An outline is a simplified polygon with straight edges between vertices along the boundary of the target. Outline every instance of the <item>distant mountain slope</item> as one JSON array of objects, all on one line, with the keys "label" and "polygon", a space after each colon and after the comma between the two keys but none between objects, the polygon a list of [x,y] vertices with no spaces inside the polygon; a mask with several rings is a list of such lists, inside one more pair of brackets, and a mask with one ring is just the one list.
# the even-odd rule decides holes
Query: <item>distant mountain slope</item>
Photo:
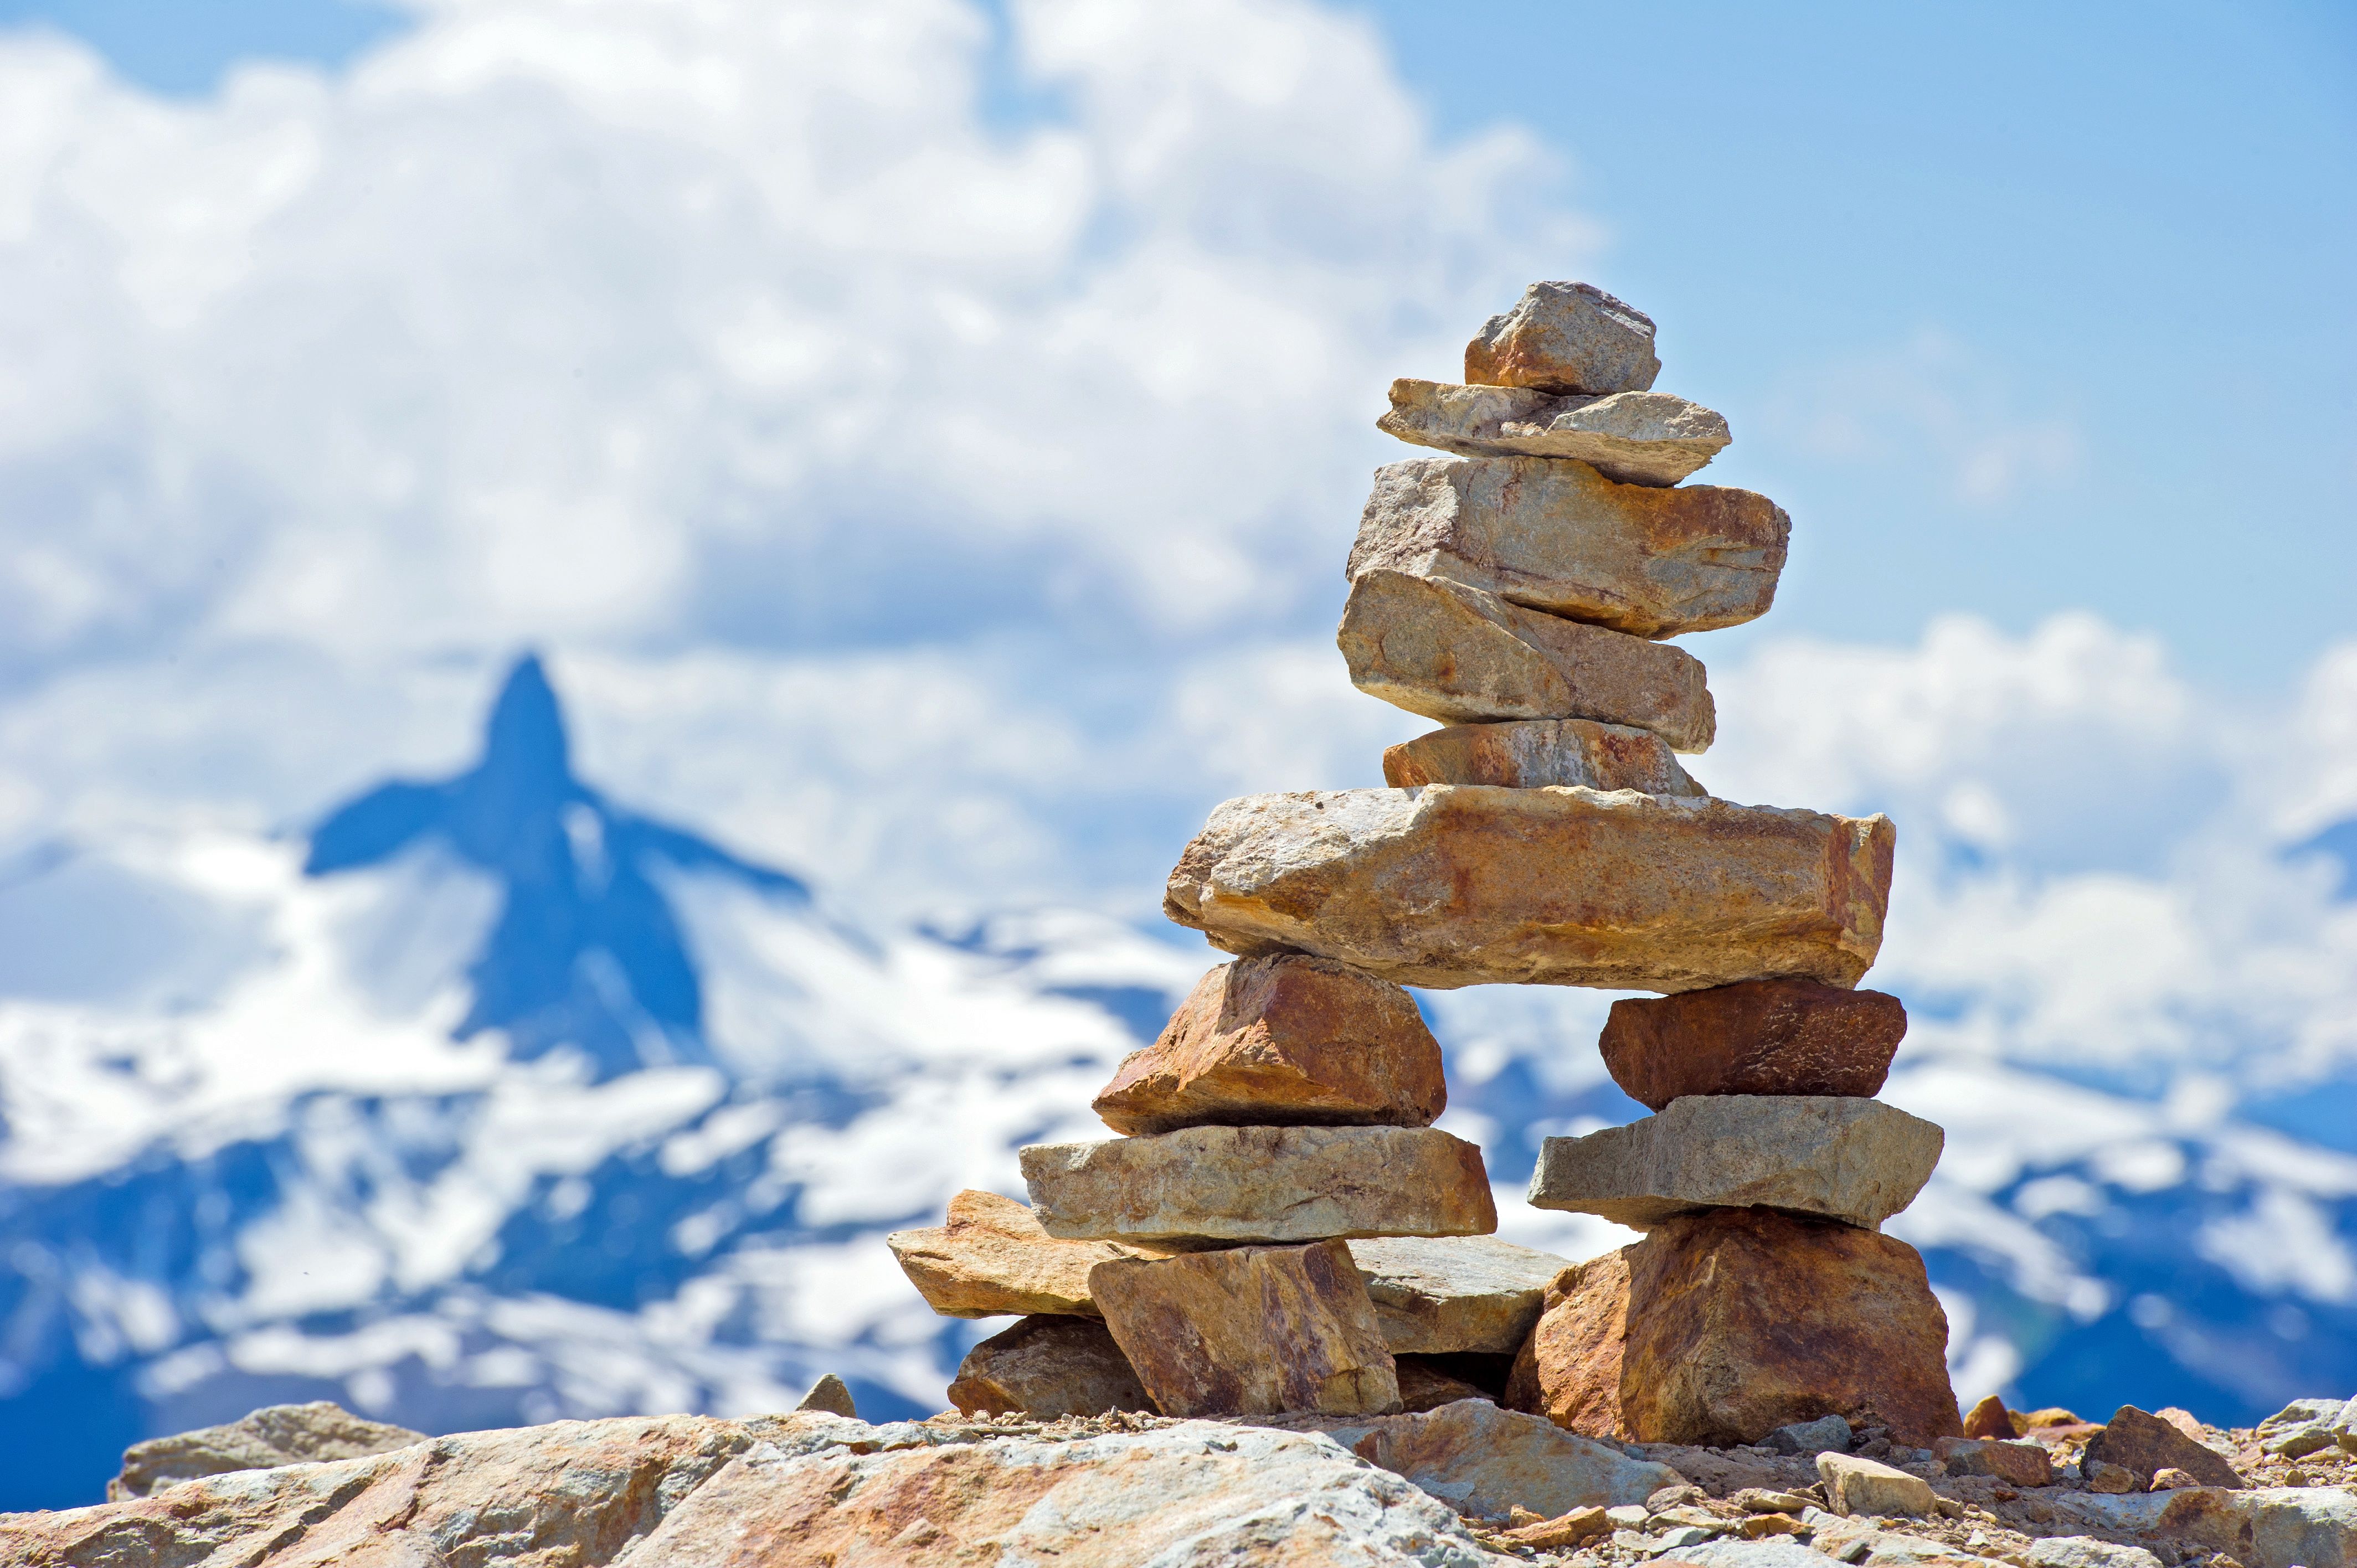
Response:
[{"label": "distant mountain slope", "polygon": [[[448,781],[385,784],[331,811],[300,844],[195,831],[41,850],[0,871],[0,940],[58,961],[9,970],[0,1002],[0,1508],[89,1501],[133,1437],[230,1417],[263,1402],[322,1396],[429,1431],[623,1411],[777,1407],[824,1369],[846,1375],[872,1414],[929,1410],[977,1326],[934,1319],[890,1264],[881,1232],[933,1219],[962,1185],[1018,1190],[1011,1151],[1039,1138],[1091,1135],[1090,1093],[1216,955],[1078,914],[1006,914],[956,929],[869,930],[791,875],[616,806],[574,775],[556,696],[527,659],[494,703],[480,763]],[[2347,1087],[2222,1111],[2192,1075],[2136,1085],[1987,1058],[1927,1010],[1889,1094],[1952,1131],[1942,1177],[1892,1228],[1924,1247],[1955,1321],[1960,1380],[2099,1412],[2129,1398],[2244,1420],[2293,1394],[2357,1390],[2357,1278],[2342,1279],[2357,1233],[2357,1156]],[[1451,1126],[1485,1144],[1511,1234],[1581,1256],[1616,1241],[1614,1229],[1515,1202],[1540,1138],[1640,1113],[1603,1076],[1590,1042],[1606,997],[1484,987],[1424,997],[1452,1055]]]}]

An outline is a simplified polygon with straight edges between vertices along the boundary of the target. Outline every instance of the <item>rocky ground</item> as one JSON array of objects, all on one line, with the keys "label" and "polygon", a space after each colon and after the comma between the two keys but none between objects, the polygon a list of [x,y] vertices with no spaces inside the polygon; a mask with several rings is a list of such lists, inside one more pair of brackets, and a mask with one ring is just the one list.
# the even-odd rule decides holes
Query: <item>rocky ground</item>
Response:
[{"label": "rocky ground", "polygon": [[2254,1430],[2195,1429],[2244,1485],[2146,1490],[2089,1449],[2131,1460],[2123,1427],[2050,1421],[2046,1444],[1997,1444],[1996,1466],[2050,1466],[2049,1485],[2013,1485],[1989,1473],[1988,1445],[1949,1441],[1947,1459],[1830,1422],[1781,1430],[1769,1444],[1726,1448],[1595,1443],[1477,1399],[1412,1415],[1217,1422],[1119,1413],[1055,1420],[956,1416],[877,1425],[821,1409],[737,1421],[686,1415],[576,1422],[431,1439],[358,1421],[329,1406],[286,1407],[133,1450],[115,1501],[78,1510],[0,1517],[0,1563],[33,1565],[339,1564],[372,1568],[509,1563],[542,1568],[993,1563],[1230,1565],[1415,1564],[1448,1568],[1514,1561],[1735,1568],[1981,1563],[2029,1568],[2357,1568],[2357,1454],[2332,1441],[2333,1401]]}]

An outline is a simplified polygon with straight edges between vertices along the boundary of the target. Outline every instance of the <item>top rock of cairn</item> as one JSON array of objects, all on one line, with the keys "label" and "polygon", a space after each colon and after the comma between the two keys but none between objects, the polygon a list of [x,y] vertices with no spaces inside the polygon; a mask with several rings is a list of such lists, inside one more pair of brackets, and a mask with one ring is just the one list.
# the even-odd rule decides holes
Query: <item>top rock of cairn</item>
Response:
[{"label": "top rock of cairn", "polygon": [[1468,383],[1534,388],[1548,392],[1603,394],[1650,390],[1662,367],[1654,348],[1655,326],[1648,316],[1593,285],[1577,282],[1533,283],[1512,310],[1490,317],[1466,349],[1464,369]]},{"label": "top rock of cairn", "polygon": [[[1721,416],[1651,387],[1660,368],[1650,318],[1588,284],[1548,282],[1487,323],[1466,350],[1466,385],[1399,381],[1381,429],[1446,453],[1379,468],[1347,568],[1352,589],[1337,640],[1361,691],[1448,725],[1386,755],[1388,788],[1251,796],[1219,805],[1169,877],[1165,911],[1240,960],[1211,971],[1155,1043],[1126,1059],[1095,1106],[1121,1137],[1022,1150],[1032,1208],[1002,1215],[985,1248],[951,1230],[901,1240],[913,1275],[948,1312],[996,1301],[1102,1316],[1114,1357],[1166,1414],[1376,1413],[1456,1380],[1394,1357],[1518,1349],[1512,1382],[1487,1391],[1587,1437],[1749,1442],[1799,1419],[1882,1415],[1919,1442],[1958,1429],[1941,1355],[1946,1328],[1915,1252],[1873,1229],[1912,1198],[1940,1152],[1940,1130],[1872,1101],[1905,1023],[1896,1000],[1854,990],[1880,946],[1895,839],[1890,822],[1714,800],[1673,756],[1709,746],[1716,717],[1702,663],[1664,639],[1751,620],[1771,606],[1791,520],[1763,496],[1681,482],[1727,444]],[[1647,1226],[1636,1248],[1552,1273],[1534,1313],[1531,1286],[1555,1262],[1488,1239],[1496,1218],[1480,1150],[1434,1125],[1447,1101],[1439,1049],[1402,983],[1438,988],[1496,983],[1598,986],[1667,993],[1617,1005],[1605,1055],[1615,1079],[1663,1113],[1584,1140],[1549,1139],[1530,1200]],[[1449,1305],[1410,1337],[1376,1305],[1404,1296]],[[1623,1401],[1621,1366],[1655,1394]]]}]

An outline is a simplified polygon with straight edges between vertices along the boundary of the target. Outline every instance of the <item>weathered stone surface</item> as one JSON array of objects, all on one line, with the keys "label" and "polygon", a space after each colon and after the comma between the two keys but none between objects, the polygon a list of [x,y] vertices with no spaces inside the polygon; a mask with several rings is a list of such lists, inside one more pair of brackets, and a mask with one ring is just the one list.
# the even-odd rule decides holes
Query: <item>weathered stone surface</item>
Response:
[{"label": "weathered stone surface", "polygon": [[964,1413],[1017,1412],[1040,1419],[1116,1411],[1151,1411],[1155,1408],[1125,1354],[1103,1323],[1087,1317],[1036,1315],[1023,1318],[1014,1326],[980,1342],[966,1355],[947,1391],[952,1404]]},{"label": "weathered stone surface", "polygon": [[1510,456],[1573,459],[1587,463],[1613,482],[1661,487],[1674,485],[1706,465],[1731,439],[1724,416],[1684,399],[1659,392],[1626,392],[1602,395],[1550,393],[1533,388],[1455,384],[1400,378],[1390,387],[1390,410],[1378,420],[1378,428],[1405,441],[1469,456]]},{"label": "weathered stone surface", "polygon": [[2341,1448],[2357,1454],[2357,1397],[2352,1397],[2346,1402],[2342,1411],[2328,1426]]},{"label": "weathered stone surface", "polygon": [[1816,1457],[1817,1471],[1826,1491],[1830,1511],[1846,1515],[1900,1515],[1920,1517],[1932,1512],[1934,1492],[1928,1481],[1900,1469],[1867,1458],[1825,1451]]},{"label": "weathered stone surface", "polygon": [[1198,984],[1154,1044],[1127,1056],[1092,1106],[1107,1125],[1124,1133],[1153,1133],[1201,1124],[1351,1124],[1427,1125],[1446,1106],[1441,1051],[1411,996],[1398,986],[1322,958],[1280,955],[1240,961],[1213,969]]},{"label": "weathered stone surface", "polygon": [[1745,1444],[1790,1423],[1839,1413],[1854,1426],[1885,1425],[1895,1441],[1921,1447],[1961,1427],[1945,1368],[1947,1325],[1913,1248],[1872,1231],[1760,1209],[1714,1209],[1665,1221],[1641,1241],[1569,1271],[1548,1289],[1547,1307],[1515,1366],[1505,1402],[1586,1435],[1668,1443]]},{"label": "weathered stone surface", "polygon": [[1441,1238],[1406,1237],[1351,1240],[1349,1250],[1366,1283],[1387,1343],[1394,1352],[1517,1354],[1542,1311],[1546,1286],[1569,1265],[1569,1260],[1482,1235]]},{"label": "weathered stone surface", "polygon": [[1185,1416],[1239,1416],[1297,1411],[1341,1415],[1397,1412],[1402,1406],[1395,1371],[1364,1286],[1342,1241],[1329,1240],[1301,1247],[1245,1247],[1157,1261],[1116,1260],[1092,1270],[1091,1287],[1112,1333],[1162,1412]]},{"label": "weathered stone surface", "polygon": [[1758,1206],[1819,1215],[1871,1230],[1912,1201],[1935,1168],[1945,1137],[1941,1128],[1878,1101],[1839,1097],[1738,1095],[1680,1098],[1656,1115],[1583,1136],[1545,1138],[1532,1179],[1527,1200],[1535,1208],[1589,1212],[1640,1230],[1703,1208]]},{"label": "weathered stone surface", "polygon": [[1932,1445],[1933,1456],[1943,1463],[1952,1476],[1975,1475],[1991,1477],[2018,1487],[2035,1487],[2053,1484],[2052,1465],[2047,1451],[2038,1444],[2010,1440],[1986,1440],[1968,1437],[1938,1439]]},{"label": "weathered stone surface", "polygon": [[856,1419],[856,1401],[847,1385],[836,1375],[832,1372],[821,1375],[795,1407],[800,1411],[816,1411]]},{"label": "weathered stone surface", "polygon": [[1616,1000],[1599,1039],[1599,1049],[1617,1084],[1655,1112],[1684,1095],[1872,1096],[1878,1092],[1908,1025],[1904,1005],[1889,993],[1834,987],[1805,980],[1781,979],[1749,982],[1654,998]]},{"label": "weathered stone surface", "polygon": [[[2259,1423],[2253,1435],[2264,1453],[2297,1458],[2337,1446],[2341,1434],[2351,1430],[2351,1407],[2357,1402],[2327,1397],[2297,1399]],[[2164,1420],[2169,1419],[2169,1411],[2156,1412]]]},{"label": "weathered stone surface", "polygon": [[1510,310],[1490,317],[1466,348],[1465,374],[1468,382],[1538,387],[1555,392],[1602,393],[1651,388],[1661,366],[1654,349],[1655,328],[1651,317],[1590,284],[1567,281],[1533,283]]},{"label": "weathered stone surface", "polygon": [[1465,1515],[1503,1520],[1517,1507],[1551,1519],[1581,1508],[1640,1503],[1662,1487],[1682,1484],[1683,1477],[1665,1466],[1628,1457],[1612,1447],[1565,1433],[1540,1418],[1502,1410],[1487,1400],[1467,1400],[1432,1411],[1372,1422],[1364,1436],[1346,1429],[1333,1434],[1361,1457],[1408,1479]]},{"label": "weathered stone surface", "polygon": [[1231,1242],[1292,1242],[1336,1237],[1478,1235],[1495,1230],[1495,1207],[1478,1146],[1430,1128],[1205,1126],[1148,1136],[1023,1148],[1018,1159],[1040,1221],[1050,1236],[1082,1239],[1204,1240]]},{"label": "weathered stone surface", "polygon": [[2156,1472],[2166,1467],[2182,1468],[2206,1486],[2233,1488],[2244,1483],[2228,1460],[2156,1416],[2131,1405],[2123,1405],[2102,1431],[2088,1439],[2084,1452],[2086,1460],[2117,1465],[2133,1474],[2140,1487],[2148,1487]]},{"label": "weathered stone surface", "polygon": [[1336,639],[1357,687],[1410,712],[1451,724],[1578,717],[1650,731],[1679,751],[1705,751],[1715,735],[1715,711],[1702,664],[1677,648],[1516,606],[1480,588],[1378,568],[1355,579]]},{"label": "weathered stone surface", "polygon": [[1896,834],[1888,818],[1850,819],[1806,811],[1620,792],[1436,786],[1415,790],[1349,790],[1250,796],[1222,803],[1183,854],[1168,884],[1164,912],[1232,953],[1308,950],[1406,984],[1440,988],[1488,983],[1559,983],[1674,992],[1787,974],[1851,986],[1872,962],[1880,942]]},{"label": "weathered stone surface", "polygon": [[1378,467],[1346,570],[1352,580],[1376,568],[1444,578],[1491,591],[1515,604],[1645,638],[1675,636],[1741,624],[1768,613],[1786,556],[1791,524],[1784,510],[1756,492],[1708,485],[1670,489],[1615,483],[1586,464],[1548,457],[1415,457]]},{"label": "weathered stone surface", "polygon": [[2195,1545],[2230,1555],[2248,1568],[2357,1568],[2357,1494],[2346,1488],[2312,1487],[2232,1490],[2207,1487],[2162,1494],[2169,1499],[2153,1533],[2160,1539]]},{"label": "weathered stone surface", "polygon": [[1312,1434],[1130,1416],[1133,1430],[1010,1435],[984,1426],[904,1423],[877,1425],[813,1412],[733,1422],[694,1416],[619,1419],[440,1437],[384,1455],[192,1479],[167,1494],[52,1513],[0,1515],[0,1563],[36,1564],[264,1563],[273,1568],[424,1568],[497,1563],[526,1568],[756,1568],[824,1563],[932,1568],[974,1563],[1055,1563],[1061,1568],[1236,1568],[1283,1563],[1288,1568],[1478,1568],[1501,1560],[1482,1550],[1451,1509],[1399,1477],[1354,1459]]},{"label": "weathered stone surface", "polygon": [[1560,719],[1451,725],[1385,749],[1383,759],[1385,781],[1394,789],[1442,784],[1512,788],[1579,787],[1604,790],[1632,789],[1650,794],[1702,797],[1707,793],[1684,770],[1668,743],[1647,730],[1584,719]]},{"label": "weathered stone surface", "polygon": [[1599,1508],[1578,1509],[1555,1518],[1505,1530],[1501,1537],[1511,1544],[1542,1550],[1557,1551],[1576,1548],[1589,1541],[1611,1533],[1612,1526],[1605,1509]]},{"label": "weathered stone surface", "polygon": [[141,1497],[188,1478],[237,1471],[359,1457],[386,1453],[426,1441],[424,1434],[353,1415],[328,1401],[259,1408],[237,1422],[140,1442],[124,1451],[122,1472],[108,1485],[109,1499]]},{"label": "weathered stone surface", "polygon": [[2033,1568],[2161,1568],[2159,1558],[2146,1550],[2084,1536],[2039,1538],[2031,1542],[2028,1554]]},{"label": "weathered stone surface", "polygon": [[1178,1249],[1168,1245],[1052,1240],[1028,1205],[996,1194],[968,1189],[952,1198],[945,1226],[893,1233],[886,1240],[905,1273],[937,1314],[964,1317],[1038,1314],[1095,1314],[1087,1291],[1088,1272],[1097,1263],[1115,1257],[1169,1255]]}]

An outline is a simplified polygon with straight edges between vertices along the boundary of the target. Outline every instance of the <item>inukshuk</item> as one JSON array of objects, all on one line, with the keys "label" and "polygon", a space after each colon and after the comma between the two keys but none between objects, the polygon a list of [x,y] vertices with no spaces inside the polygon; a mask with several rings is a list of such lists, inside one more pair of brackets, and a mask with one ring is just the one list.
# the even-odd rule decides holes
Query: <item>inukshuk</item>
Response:
[{"label": "inukshuk", "polygon": [[[1095,1101],[1120,1138],[1022,1152],[1035,1208],[965,1194],[946,1229],[895,1238],[904,1265],[939,1310],[1102,1314],[1103,1362],[1175,1414],[1395,1409],[1401,1351],[1517,1351],[1508,1401],[1585,1434],[1651,1441],[1747,1443],[1788,1422],[1835,1412],[1918,1444],[1961,1428],[1943,1367],[1945,1325],[1916,1253],[1874,1229],[1920,1190],[1939,1154],[1939,1130],[1873,1101],[1905,1025],[1896,999],[1853,990],[1878,950],[1892,862],[1891,823],[1713,800],[1676,760],[1710,745],[1716,720],[1703,665],[1665,639],[1755,619],[1770,607],[1791,526],[1781,509],[1746,490],[1680,484],[1728,443],[1720,415],[1651,388],[1659,369],[1650,319],[1589,285],[1539,283],[1467,349],[1465,386],[1400,380],[1381,429],[1449,454],[1381,467],[1351,553],[1340,644],[1358,687],[1447,726],[1385,754],[1386,789],[1249,796],[1220,805],[1169,877],[1165,911],[1232,954]],[[1666,993],[1615,1004],[1602,1046],[1614,1078],[1659,1115],[1584,1139],[1549,1139],[1532,1183],[1533,1203],[1601,1214],[1649,1232],[1641,1242],[1577,1269],[1479,1237],[1495,1223],[1479,1151],[1429,1126],[1444,1102],[1438,1051],[1401,985],[1445,988],[1488,983],[1575,984]],[[1427,1297],[1485,1303],[1482,1328],[1418,1338],[1385,1317],[1384,1302],[1415,1295],[1382,1249],[1417,1248]],[[1032,1337],[1086,1332],[1035,1316],[968,1359],[968,1399]],[[1059,1283],[1028,1294],[1001,1288],[1054,1259]],[[1545,1269],[1544,1316],[1530,1327],[1529,1276]]]}]

